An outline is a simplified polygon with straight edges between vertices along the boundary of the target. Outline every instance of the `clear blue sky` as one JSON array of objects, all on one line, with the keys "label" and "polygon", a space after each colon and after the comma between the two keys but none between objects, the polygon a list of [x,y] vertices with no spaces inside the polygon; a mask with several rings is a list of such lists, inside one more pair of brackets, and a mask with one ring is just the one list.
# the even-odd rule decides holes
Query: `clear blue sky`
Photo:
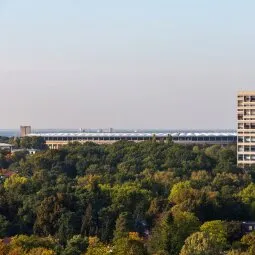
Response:
[{"label": "clear blue sky", "polygon": [[92,0],[0,0],[0,93],[1,120],[0,128],[14,128],[22,124],[30,124],[36,128],[59,127],[78,127],[151,128],[235,128],[236,122],[235,96],[238,90],[255,90],[255,1],[249,0],[137,0]]}]

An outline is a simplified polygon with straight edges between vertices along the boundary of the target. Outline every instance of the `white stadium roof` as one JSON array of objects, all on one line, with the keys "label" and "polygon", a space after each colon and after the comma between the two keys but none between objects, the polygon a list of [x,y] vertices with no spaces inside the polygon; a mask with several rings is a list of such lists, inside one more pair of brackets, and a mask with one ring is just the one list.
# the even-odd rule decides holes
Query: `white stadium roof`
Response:
[{"label": "white stadium roof", "polygon": [[236,137],[238,133],[234,132],[187,132],[159,133],[135,133],[137,132],[129,133],[96,133],[77,132],[73,133],[32,133],[27,136],[51,137],[153,137],[154,135],[158,137],[166,137],[170,135],[170,136],[175,137]]}]

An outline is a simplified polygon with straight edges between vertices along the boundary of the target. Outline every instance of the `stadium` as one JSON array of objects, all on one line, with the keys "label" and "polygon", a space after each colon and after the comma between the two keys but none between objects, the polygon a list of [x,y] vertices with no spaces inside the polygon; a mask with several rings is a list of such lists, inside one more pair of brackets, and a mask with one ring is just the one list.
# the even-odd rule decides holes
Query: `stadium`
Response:
[{"label": "stadium", "polygon": [[215,144],[222,145],[233,144],[237,142],[237,133],[233,132],[202,132],[195,131],[191,132],[186,132],[152,133],[139,132],[114,133],[110,132],[104,133],[105,132],[99,133],[80,132],[68,133],[31,133],[26,136],[32,136],[43,137],[47,145],[52,149],[57,149],[69,143],[78,142],[83,143],[88,142],[92,142],[100,144],[110,144],[121,140],[137,142],[153,140],[160,141],[166,141],[170,139],[174,141],[172,142],[183,144]]}]

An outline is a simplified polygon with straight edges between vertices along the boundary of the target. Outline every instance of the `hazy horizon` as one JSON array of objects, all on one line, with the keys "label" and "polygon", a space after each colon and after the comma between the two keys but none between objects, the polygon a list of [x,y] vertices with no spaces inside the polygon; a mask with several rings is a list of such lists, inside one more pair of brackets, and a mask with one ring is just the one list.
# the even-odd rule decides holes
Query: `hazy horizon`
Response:
[{"label": "hazy horizon", "polygon": [[250,0],[205,1],[133,0],[122,2],[116,0],[102,1],[91,1],[83,0],[71,1],[63,0],[49,1],[15,0],[11,1],[0,0],[0,82],[2,118],[0,129],[18,129],[20,125],[30,125],[34,128],[94,128],[141,129],[236,129],[236,96],[238,90],[255,90],[255,30],[253,30],[255,2]]}]

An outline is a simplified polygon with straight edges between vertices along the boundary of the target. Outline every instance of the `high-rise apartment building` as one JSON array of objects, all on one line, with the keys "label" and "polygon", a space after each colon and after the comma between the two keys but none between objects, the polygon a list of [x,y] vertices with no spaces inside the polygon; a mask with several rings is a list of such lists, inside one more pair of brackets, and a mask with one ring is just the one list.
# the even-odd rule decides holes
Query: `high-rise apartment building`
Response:
[{"label": "high-rise apartment building", "polygon": [[23,137],[31,133],[31,126],[20,126],[20,136]]},{"label": "high-rise apartment building", "polygon": [[237,134],[237,160],[238,166],[242,167],[249,166],[255,164],[255,91],[244,91],[238,93],[237,100],[237,117],[238,121]]}]

